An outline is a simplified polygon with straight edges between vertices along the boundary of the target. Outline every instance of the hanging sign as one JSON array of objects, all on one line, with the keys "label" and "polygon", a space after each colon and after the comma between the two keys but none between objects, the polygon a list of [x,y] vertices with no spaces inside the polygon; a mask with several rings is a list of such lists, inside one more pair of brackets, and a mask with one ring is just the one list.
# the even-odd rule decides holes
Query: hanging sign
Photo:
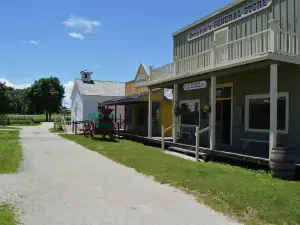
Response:
[{"label": "hanging sign", "polygon": [[207,87],[207,82],[205,81],[200,81],[196,82],[184,84],[183,89],[186,91],[198,89],[203,89]]},{"label": "hanging sign", "polygon": [[198,28],[193,30],[188,33],[187,40],[190,41],[206,34],[213,31],[237,21],[256,13],[267,8],[272,4],[272,0],[255,0],[255,1],[234,11],[214,20],[211,22],[203,25]]}]

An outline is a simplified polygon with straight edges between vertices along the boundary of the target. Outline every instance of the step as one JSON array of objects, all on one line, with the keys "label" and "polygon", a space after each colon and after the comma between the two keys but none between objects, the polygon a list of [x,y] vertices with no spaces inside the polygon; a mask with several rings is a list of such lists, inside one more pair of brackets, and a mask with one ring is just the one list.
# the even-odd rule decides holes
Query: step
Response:
[{"label": "step", "polygon": [[[170,145],[169,150],[171,150],[181,152],[193,154],[195,155],[195,151],[191,150],[189,150],[182,148],[171,146]],[[202,156],[207,156],[208,154],[203,152],[199,152],[199,155]]]}]

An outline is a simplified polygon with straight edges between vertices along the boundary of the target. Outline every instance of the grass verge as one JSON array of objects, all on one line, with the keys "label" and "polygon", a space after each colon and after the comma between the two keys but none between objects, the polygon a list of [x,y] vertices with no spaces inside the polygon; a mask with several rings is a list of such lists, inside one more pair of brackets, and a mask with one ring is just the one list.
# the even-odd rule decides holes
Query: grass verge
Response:
[{"label": "grass verge", "polygon": [[14,212],[13,207],[7,204],[0,204],[0,224],[3,225],[15,225],[19,222],[16,219]]},{"label": "grass verge", "polygon": [[115,142],[107,141],[92,140],[81,136],[66,134],[59,135],[73,141],[91,150],[98,152],[111,159],[146,175],[152,176],[160,183],[172,185],[196,196],[198,200],[216,210],[228,215],[238,218],[240,222],[247,224],[299,224],[300,220],[300,187],[299,183],[295,182],[284,181],[272,178],[269,174],[261,171],[253,171],[228,165],[216,163],[198,163],[162,153],[160,149],[146,146],[141,144],[126,140],[120,140]]},{"label": "grass verge", "polygon": [[66,133],[62,130],[54,130],[54,128],[50,128],[49,131],[52,133]]},{"label": "grass verge", "polygon": [[3,129],[7,129],[16,130],[20,130],[20,128],[16,127],[6,126],[2,127],[4,126],[0,126],[0,130]]},{"label": "grass verge", "polygon": [[42,124],[39,122],[35,122],[37,123],[28,123],[16,124],[12,123],[11,126],[21,126],[19,127],[26,126],[39,126]]},{"label": "grass verge", "polygon": [[7,131],[9,130],[0,130],[0,174],[5,173],[16,173],[20,165],[22,158],[22,149],[19,140],[19,130]]}]

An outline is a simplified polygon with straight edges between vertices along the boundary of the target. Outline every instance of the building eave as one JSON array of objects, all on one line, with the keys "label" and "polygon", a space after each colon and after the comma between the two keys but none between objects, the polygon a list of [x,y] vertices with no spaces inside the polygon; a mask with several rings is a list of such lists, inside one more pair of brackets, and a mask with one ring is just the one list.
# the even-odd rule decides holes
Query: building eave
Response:
[{"label": "building eave", "polygon": [[195,22],[188,25],[181,29],[180,29],[172,34],[172,38],[173,37],[190,29],[204,22],[205,21],[210,19],[228,10],[229,9],[234,7],[248,0],[237,0],[235,1],[230,3],[224,7],[220,9],[216,10],[208,15],[200,19]]}]

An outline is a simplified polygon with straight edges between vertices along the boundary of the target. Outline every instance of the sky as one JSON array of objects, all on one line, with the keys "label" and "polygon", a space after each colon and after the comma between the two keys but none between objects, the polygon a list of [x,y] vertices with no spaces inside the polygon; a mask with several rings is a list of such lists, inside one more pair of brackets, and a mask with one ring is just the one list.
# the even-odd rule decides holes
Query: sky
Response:
[{"label": "sky", "polygon": [[93,71],[93,80],[119,81],[125,82],[134,79],[140,63],[156,67],[172,61],[173,44],[172,33],[218,9],[228,4],[231,0],[212,0],[208,1],[192,0],[179,1],[169,0],[150,0],[146,1],[128,0],[112,0],[108,1],[96,0],[0,0],[0,26],[1,30],[0,43],[0,81],[17,88],[25,88],[40,78],[54,76],[58,77],[65,86],[66,94],[65,104],[70,104],[69,98],[75,78],[80,78],[80,71],[86,69]]}]

